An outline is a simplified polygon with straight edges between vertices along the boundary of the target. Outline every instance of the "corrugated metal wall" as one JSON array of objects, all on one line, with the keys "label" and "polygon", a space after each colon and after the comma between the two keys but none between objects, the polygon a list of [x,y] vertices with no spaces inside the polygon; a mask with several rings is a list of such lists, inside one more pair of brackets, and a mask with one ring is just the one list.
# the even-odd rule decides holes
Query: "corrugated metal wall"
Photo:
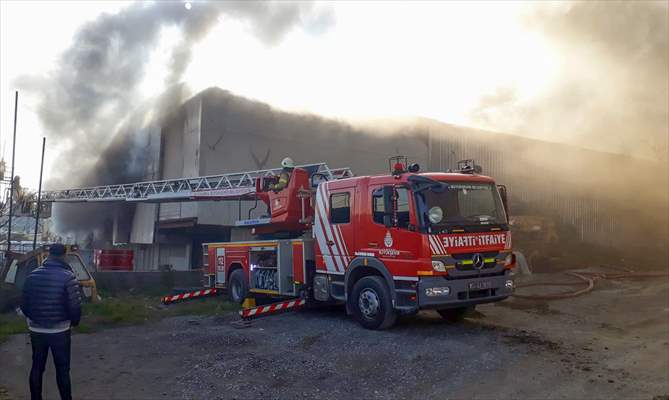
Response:
[{"label": "corrugated metal wall", "polygon": [[[661,189],[643,199],[644,187],[664,185],[666,194],[666,172],[659,171],[661,165],[620,156],[574,148],[558,144],[531,140],[505,135],[486,134],[471,129],[445,126],[428,127],[430,134],[430,169],[443,171],[449,168],[455,168],[458,160],[474,158],[483,168],[484,174],[494,177],[498,183],[507,185],[510,195],[510,216],[528,213],[556,218],[560,223],[571,225],[575,230],[579,240],[613,246],[623,246],[636,243],[643,245],[649,237],[656,245],[667,242],[667,200]],[[624,172],[635,169],[647,170],[656,173],[657,178],[650,178],[645,174],[639,174],[629,179],[623,176]],[[550,154],[555,154],[554,158],[565,158],[563,165],[548,159]],[[646,205],[652,212],[641,212]],[[578,160],[578,165],[570,165],[571,160]]]}]

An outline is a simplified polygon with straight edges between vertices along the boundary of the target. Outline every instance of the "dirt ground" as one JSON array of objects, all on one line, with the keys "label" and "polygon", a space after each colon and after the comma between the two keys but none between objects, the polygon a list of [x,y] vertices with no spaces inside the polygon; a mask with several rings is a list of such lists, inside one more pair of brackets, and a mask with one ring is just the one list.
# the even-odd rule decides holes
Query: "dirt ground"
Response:
[{"label": "dirt ground", "polygon": [[[549,302],[511,299],[496,304],[480,306],[477,313],[460,324],[447,323],[432,311],[401,319],[397,327],[383,332],[363,330],[339,308],[305,311],[257,320],[247,329],[237,329],[230,324],[236,317],[232,312],[215,317],[191,316],[169,318],[147,324],[73,336],[72,376],[76,399],[235,399],[252,398],[285,399],[308,398],[335,399],[370,398],[383,399],[464,398],[595,399],[669,399],[669,278],[650,280],[600,281],[592,293],[576,298]],[[28,397],[27,376],[30,364],[30,347],[27,335],[16,335],[0,347],[0,398],[21,399]],[[47,369],[47,399],[58,399],[52,365]],[[554,274],[533,274],[531,280],[566,280]]]}]

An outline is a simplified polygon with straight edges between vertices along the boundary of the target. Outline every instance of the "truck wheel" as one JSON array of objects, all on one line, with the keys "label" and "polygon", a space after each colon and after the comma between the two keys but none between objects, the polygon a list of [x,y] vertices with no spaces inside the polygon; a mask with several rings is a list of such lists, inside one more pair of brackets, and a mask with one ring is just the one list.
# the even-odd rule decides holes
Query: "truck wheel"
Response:
[{"label": "truck wheel", "polygon": [[236,269],[231,273],[229,278],[228,295],[230,301],[234,303],[241,304],[248,295],[248,284],[244,278],[243,269]]},{"label": "truck wheel", "polygon": [[364,327],[368,329],[376,329],[380,330],[389,328],[394,325],[397,319],[397,313],[393,310],[390,292],[384,280],[378,276],[366,276],[357,281],[349,298],[351,309],[356,320]]},{"label": "truck wheel", "polygon": [[474,311],[475,307],[471,306],[469,307],[463,307],[448,309],[436,310],[441,316],[444,319],[450,322],[459,322],[463,321],[466,316],[467,315]]}]

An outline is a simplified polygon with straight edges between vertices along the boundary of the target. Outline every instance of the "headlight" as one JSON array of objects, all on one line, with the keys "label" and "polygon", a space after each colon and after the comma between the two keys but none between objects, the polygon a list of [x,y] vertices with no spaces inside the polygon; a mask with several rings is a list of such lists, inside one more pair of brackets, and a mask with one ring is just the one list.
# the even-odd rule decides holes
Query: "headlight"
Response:
[{"label": "headlight", "polygon": [[426,296],[432,297],[437,296],[448,296],[450,292],[450,288],[448,287],[437,287],[433,288],[427,288],[425,291]]},{"label": "headlight", "polygon": [[429,209],[428,216],[431,223],[436,224],[442,221],[443,217],[443,211],[440,207],[436,206],[435,206]]},{"label": "headlight", "polygon": [[432,266],[433,270],[440,272],[445,272],[446,270],[445,265],[440,261],[432,261]]}]

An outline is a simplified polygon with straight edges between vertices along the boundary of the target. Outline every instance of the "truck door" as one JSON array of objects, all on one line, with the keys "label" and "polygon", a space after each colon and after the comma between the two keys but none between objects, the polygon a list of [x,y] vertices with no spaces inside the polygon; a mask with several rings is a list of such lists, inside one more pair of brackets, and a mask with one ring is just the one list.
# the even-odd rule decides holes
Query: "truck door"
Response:
[{"label": "truck door", "polygon": [[404,276],[413,274],[415,270],[415,264],[420,248],[420,235],[417,231],[411,192],[406,188],[396,185],[394,191],[396,198],[396,219],[391,227],[385,227],[384,222],[383,186],[370,187],[369,194],[371,201],[371,214],[372,220],[370,224],[361,223],[365,225],[365,237],[359,245],[363,250],[377,255],[391,271],[395,275]]},{"label": "truck door", "polygon": [[352,257],[349,251],[352,247],[354,242],[354,230],[352,222],[352,209],[354,202],[354,188],[346,188],[329,190],[327,182],[319,186],[319,192],[317,196],[317,204],[318,208],[317,219],[314,225],[314,232],[321,254],[322,262],[329,273],[343,274],[348,266]]}]

